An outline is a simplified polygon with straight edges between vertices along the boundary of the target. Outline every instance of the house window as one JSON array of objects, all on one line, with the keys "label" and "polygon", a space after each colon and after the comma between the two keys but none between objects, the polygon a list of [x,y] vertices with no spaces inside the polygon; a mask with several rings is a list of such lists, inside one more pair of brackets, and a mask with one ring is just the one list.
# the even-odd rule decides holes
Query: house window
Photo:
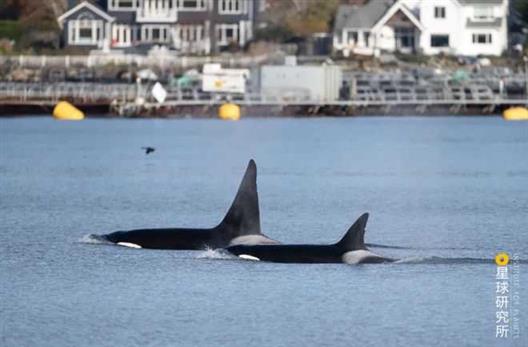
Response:
[{"label": "house window", "polygon": [[347,39],[348,43],[357,43],[358,41],[358,32],[356,31],[348,31]]},{"label": "house window", "polygon": [[225,31],[225,36],[228,41],[232,41],[235,36],[235,29],[233,28],[226,28]]},{"label": "house window", "polygon": [[445,7],[437,6],[435,7],[434,8],[434,17],[439,19],[443,19],[446,18],[446,9]]},{"label": "house window", "polygon": [[179,10],[188,11],[196,11],[205,10],[206,8],[206,1],[204,0],[178,0],[178,8]]},{"label": "house window", "polygon": [[219,13],[222,14],[243,14],[247,13],[247,0],[218,0],[219,9]]},{"label": "house window", "polygon": [[156,29],[152,29],[152,40],[156,41],[160,39],[160,29],[158,28],[154,28]]},{"label": "house window", "polygon": [[395,34],[396,46],[397,49],[414,49],[415,45],[415,33],[414,28],[401,27],[397,27],[393,30],[395,30]]},{"label": "house window", "polygon": [[80,28],[79,33],[79,39],[82,40],[87,40],[91,41],[93,36],[93,32],[92,28]]},{"label": "house window", "polygon": [[474,14],[473,16],[474,20],[479,21],[489,21],[494,19],[493,12],[493,8],[489,6],[477,6],[475,7],[474,8]]},{"label": "house window", "polygon": [[94,16],[90,13],[86,12],[85,13],[81,13],[77,18],[79,20],[83,20],[87,21],[90,20],[94,20]]},{"label": "house window", "polygon": [[179,36],[182,41],[187,42],[191,42],[198,41],[202,40],[203,33],[203,27],[198,25],[197,26],[189,25],[182,25],[179,29]]},{"label": "house window", "polygon": [[364,32],[363,35],[364,35],[364,39],[365,47],[369,47],[370,32]]},{"label": "house window", "polygon": [[165,26],[155,25],[143,25],[141,29],[141,38],[142,42],[147,43],[167,43],[170,39],[169,32],[169,28]]},{"label": "house window", "polygon": [[[69,21],[68,26],[69,33],[68,34],[69,39],[69,43],[73,45],[95,45],[100,44],[100,32],[104,26],[103,22],[98,20],[84,19],[78,19]],[[81,16],[78,18],[86,18]]]},{"label": "house window", "polygon": [[431,47],[441,48],[444,47],[449,47],[449,35],[431,35]]},{"label": "house window", "polygon": [[112,26],[112,46],[119,47],[123,47],[130,46],[132,42],[132,40],[131,27],[127,25],[117,24]]},{"label": "house window", "polygon": [[110,0],[109,6],[109,10],[119,11],[120,10],[133,10],[137,8],[138,6],[138,0]]},{"label": "house window", "polygon": [[238,42],[238,25],[234,24],[221,24],[216,26],[216,34],[217,44],[220,45],[227,45],[231,43],[232,42]]},{"label": "house window", "polygon": [[473,34],[472,36],[472,40],[473,44],[491,44],[492,42],[492,34]]}]

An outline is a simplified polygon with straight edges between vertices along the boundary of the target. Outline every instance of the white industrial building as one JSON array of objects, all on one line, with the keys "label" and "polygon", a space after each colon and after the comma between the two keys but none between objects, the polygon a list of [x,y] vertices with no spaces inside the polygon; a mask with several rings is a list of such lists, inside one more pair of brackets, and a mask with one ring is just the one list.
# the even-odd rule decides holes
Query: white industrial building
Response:
[{"label": "white industrial building", "polygon": [[342,71],[340,67],[335,65],[297,65],[295,57],[287,57],[285,65],[265,65],[260,67],[260,87],[262,95],[266,98],[272,98],[282,100],[300,100],[333,101],[339,99],[339,91],[342,84]]}]

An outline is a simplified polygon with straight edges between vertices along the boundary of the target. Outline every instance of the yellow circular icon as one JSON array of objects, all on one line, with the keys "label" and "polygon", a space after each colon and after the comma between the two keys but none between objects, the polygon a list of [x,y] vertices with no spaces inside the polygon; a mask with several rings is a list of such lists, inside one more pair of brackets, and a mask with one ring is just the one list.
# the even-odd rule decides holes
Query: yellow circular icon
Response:
[{"label": "yellow circular icon", "polygon": [[214,84],[215,88],[219,88],[218,89],[223,87],[224,83],[222,80],[215,80]]},{"label": "yellow circular icon", "polygon": [[509,262],[509,256],[507,253],[503,252],[499,253],[497,253],[495,257],[495,261],[498,266],[506,266]]}]

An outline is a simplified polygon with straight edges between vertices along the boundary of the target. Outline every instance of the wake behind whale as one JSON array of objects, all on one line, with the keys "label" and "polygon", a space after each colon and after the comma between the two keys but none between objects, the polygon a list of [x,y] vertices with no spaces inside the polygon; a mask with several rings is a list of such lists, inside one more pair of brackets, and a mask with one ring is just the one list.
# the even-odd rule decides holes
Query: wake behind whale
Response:
[{"label": "wake behind whale", "polygon": [[[389,266],[422,265],[495,265],[495,260],[491,258],[459,257],[426,256],[414,256],[412,257],[403,257],[391,262],[383,262],[382,264]],[[200,259],[227,260],[246,262],[247,260],[260,261],[257,257],[247,256],[240,257],[228,252],[223,249],[217,249],[215,250],[209,249],[199,253],[195,258]],[[515,262],[523,265],[528,263],[528,259],[520,259]],[[369,265],[368,262],[361,264],[362,265]],[[355,264],[349,263],[349,265],[360,265],[360,264]]]}]

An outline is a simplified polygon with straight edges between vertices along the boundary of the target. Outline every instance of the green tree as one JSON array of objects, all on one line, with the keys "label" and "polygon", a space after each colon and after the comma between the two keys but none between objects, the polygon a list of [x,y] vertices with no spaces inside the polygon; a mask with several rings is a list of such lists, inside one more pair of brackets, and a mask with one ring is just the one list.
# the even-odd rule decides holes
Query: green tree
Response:
[{"label": "green tree", "polygon": [[287,19],[286,22],[291,31],[297,36],[304,37],[310,36],[311,34],[319,32],[331,32],[333,20],[339,4],[339,0],[307,0],[309,1],[304,1],[305,7],[301,9],[293,16]]},{"label": "green tree", "polygon": [[257,35],[258,38],[279,41],[283,41],[293,37],[308,37],[313,33],[330,31],[335,14],[340,1],[338,0],[269,0],[269,7],[266,14],[266,18],[269,25],[266,29],[260,31]]},{"label": "green tree", "polygon": [[527,28],[528,26],[528,1],[524,0],[515,0],[515,1],[514,5],[516,10],[518,11],[520,15],[522,20],[526,26]]},{"label": "green tree", "polygon": [[41,48],[57,48],[58,46],[60,31],[56,18],[66,10],[66,0],[48,0],[44,1],[26,0],[2,0],[4,5],[15,10],[17,14],[16,22],[19,34],[18,37],[13,37],[16,41],[17,48],[24,50],[28,49],[37,50]]}]

